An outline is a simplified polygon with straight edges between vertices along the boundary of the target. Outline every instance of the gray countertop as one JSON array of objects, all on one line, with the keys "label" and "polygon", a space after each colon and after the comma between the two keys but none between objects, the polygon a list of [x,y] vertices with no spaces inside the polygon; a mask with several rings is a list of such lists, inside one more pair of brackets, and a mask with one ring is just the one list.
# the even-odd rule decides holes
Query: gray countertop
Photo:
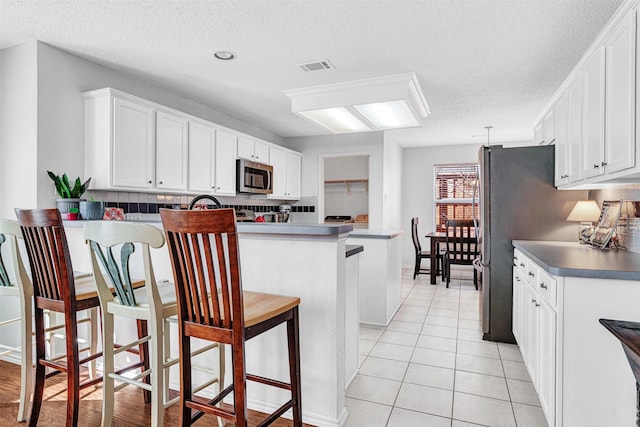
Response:
[{"label": "gray countertop", "polygon": [[623,280],[640,280],[640,254],[623,250],[611,249],[607,251],[603,251],[588,245],[582,245],[576,242],[527,241],[521,240],[514,240],[513,245],[546,271],[552,275]]},{"label": "gray countertop", "polygon": [[[237,224],[237,229],[239,234],[247,233],[256,234],[291,235],[328,236],[346,234],[353,230],[353,224],[308,224],[286,223],[265,223],[241,222]],[[75,227],[82,228],[87,221],[80,220],[74,221],[65,221],[64,222],[65,227]],[[148,220],[139,220],[134,222],[148,223],[162,229],[162,223],[158,221]]]},{"label": "gray countertop", "polygon": [[385,239],[391,239],[399,236],[403,234],[403,230],[393,229],[354,229],[349,235],[350,238],[362,238]]}]

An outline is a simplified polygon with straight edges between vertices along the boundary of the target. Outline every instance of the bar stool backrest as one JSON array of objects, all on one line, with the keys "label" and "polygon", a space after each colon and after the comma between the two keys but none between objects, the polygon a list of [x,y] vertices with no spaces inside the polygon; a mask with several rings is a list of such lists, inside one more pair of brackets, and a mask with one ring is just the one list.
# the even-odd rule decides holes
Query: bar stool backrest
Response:
[{"label": "bar stool backrest", "polygon": [[76,301],[73,270],[62,220],[60,212],[55,209],[38,209],[30,210],[16,209],[16,213],[24,239],[30,264],[35,297],[36,301],[47,300],[46,305],[59,311],[64,311],[64,307],[68,306],[75,307]]},{"label": "bar stool backrest", "polygon": [[[185,322],[234,331],[237,339],[244,335],[243,304],[235,216],[234,209],[216,209],[195,211],[161,210],[161,216],[173,269],[178,303],[178,312],[181,323]],[[220,342],[230,342],[232,337],[228,334],[226,339]]]}]

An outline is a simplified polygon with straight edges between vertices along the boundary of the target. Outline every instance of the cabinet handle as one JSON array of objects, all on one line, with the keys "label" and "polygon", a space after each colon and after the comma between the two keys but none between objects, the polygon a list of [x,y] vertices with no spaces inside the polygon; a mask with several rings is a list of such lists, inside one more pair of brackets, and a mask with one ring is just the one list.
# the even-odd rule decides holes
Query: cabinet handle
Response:
[{"label": "cabinet handle", "polygon": [[161,185],[164,183],[161,181],[159,181],[159,184]]},{"label": "cabinet handle", "polygon": [[594,164],[594,169],[598,169],[600,166],[598,164]]},{"label": "cabinet handle", "polygon": [[150,180],[146,182],[149,184],[152,184],[152,181]]},{"label": "cabinet handle", "polygon": [[220,190],[220,187],[216,187],[217,190]]},{"label": "cabinet handle", "polygon": [[520,263],[520,266],[523,267],[524,267],[524,263]]},{"label": "cabinet handle", "polygon": [[539,288],[547,289],[547,284],[546,286],[544,282],[541,282],[539,286],[541,287]]},{"label": "cabinet handle", "polygon": [[535,306],[536,308],[540,306],[540,304],[536,302],[535,301]]},{"label": "cabinet handle", "polygon": [[532,277],[536,275],[532,272],[530,271],[529,270],[528,275]]},{"label": "cabinet handle", "polygon": [[601,166],[603,167],[607,166],[607,162],[601,162]]},{"label": "cabinet handle", "polygon": [[531,302],[535,304],[536,303],[537,303],[536,299],[533,299],[532,297]]},{"label": "cabinet handle", "polygon": [[522,280],[517,276],[516,277],[516,281],[519,282]]}]

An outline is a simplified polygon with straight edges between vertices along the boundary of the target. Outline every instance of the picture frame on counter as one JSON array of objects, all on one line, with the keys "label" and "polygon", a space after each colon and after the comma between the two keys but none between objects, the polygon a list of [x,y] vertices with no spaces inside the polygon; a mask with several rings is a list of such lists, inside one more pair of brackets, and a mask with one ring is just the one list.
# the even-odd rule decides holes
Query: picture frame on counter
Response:
[{"label": "picture frame on counter", "polygon": [[616,228],[620,218],[622,207],[622,200],[615,201],[603,201],[601,212],[598,222],[592,235],[589,242],[592,245],[601,249],[606,249],[615,237]]}]

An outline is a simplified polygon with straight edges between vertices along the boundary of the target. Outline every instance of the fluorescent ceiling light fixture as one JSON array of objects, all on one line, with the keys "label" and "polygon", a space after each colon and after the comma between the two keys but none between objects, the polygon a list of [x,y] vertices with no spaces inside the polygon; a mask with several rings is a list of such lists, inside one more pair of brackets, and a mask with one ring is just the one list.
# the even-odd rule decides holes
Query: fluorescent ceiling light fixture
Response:
[{"label": "fluorescent ceiling light fixture", "polygon": [[420,125],[415,116],[414,116],[405,100],[399,100],[397,101],[392,101],[359,105],[355,105],[354,108],[370,122],[375,125],[378,129],[392,129],[412,127],[418,127]]},{"label": "fluorescent ceiling light fixture", "polygon": [[359,132],[370,131],[369,127],[357,118],[345,108],[341,107],[300,112],[301,115],[314,122],[329,129],[330,130],[335,133],[340,133]]},{"label": "fluorescent ceiling light fixture", "polygon": [[291,99],[292,111],[312,121],[325,127],[334,133],[374,131],[423,126],[423,120],[430,112],[415,74],[408,73],[396,75],[283,91]]}]

